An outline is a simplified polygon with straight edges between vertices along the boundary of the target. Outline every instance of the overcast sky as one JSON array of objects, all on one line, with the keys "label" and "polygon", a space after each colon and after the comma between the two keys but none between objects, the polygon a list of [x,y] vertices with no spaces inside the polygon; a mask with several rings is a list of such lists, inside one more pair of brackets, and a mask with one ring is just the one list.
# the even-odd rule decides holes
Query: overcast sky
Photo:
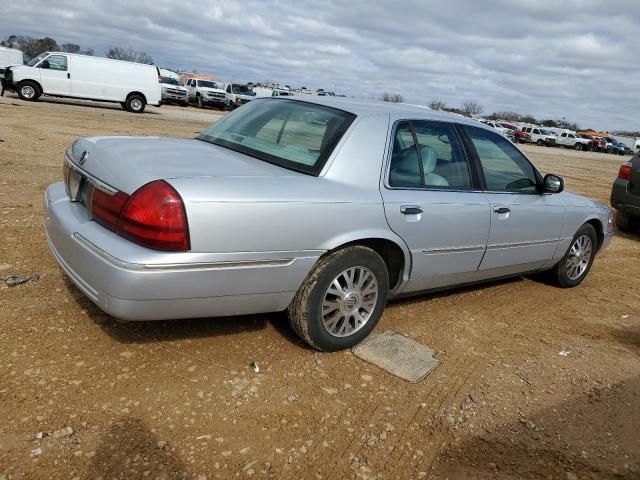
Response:
[{"label": "overcast sky", "polygon": [[640,130],[640,51],[640,0],[605,0],[498,0],[398,1],[364,0],[337,1],[277,0],[251,1],[125,0],[26,0],[6,1],[0,6],[0,36],[16,35],[51,36],[61,43],[70,42],[93,48],[102,56],[110,46],[131,47],[148,52],[159,66],[191,69],[211,73],[222,80],[245,81],[271,80],[284,84],[332,90],[343,94],[366,97],[379,96],[383,91],[400,92],[408,103],[428,104],[432,99],[443,99],[453,107],[473,98],[484,106],[484,114],[507,109],[536,117],[573,120],[585,127]]}]

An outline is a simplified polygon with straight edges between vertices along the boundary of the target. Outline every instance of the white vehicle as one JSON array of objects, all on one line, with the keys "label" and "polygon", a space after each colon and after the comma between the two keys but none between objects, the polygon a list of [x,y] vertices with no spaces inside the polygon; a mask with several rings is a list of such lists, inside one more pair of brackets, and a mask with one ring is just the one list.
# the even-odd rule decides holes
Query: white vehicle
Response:
[{"label": "white vehicle", "polygon": [[522,131],[530,135],[532,144],[533,142],[540,146],[544,145],[548,146],[552,146],[556,145],[557,137],[550,132],[545,129],[541,127],[523,127]]},{"label": "white vehicle", "polygon": [[42,95],[77,98],[100,101],[119,102],[125,110],[139,114],[144,111],[146,105],[161,105],[161,89],[159,81],[159,71],[156,66],[97,57],[59,52],[43,52],[25,65],[6,68],[5,77],[8,89],[15,90],[22,100],[35,101]]},{"label": "white vehicle", "polygon": [[488,126],[492,128],[504,136],[508,138],[513,141],[514,139],[514,132],[511,130],[502,126],[501,124],[495,121],[489,120],[481,120],[481,122]]},{"label": "white vehicle", "polygon": [[256,94],[249,85],[229,83],[226,88],[225,104],[228,109],[232,110],[252,100],[256,97]]},{"label": "white vehicle", "polygon": [[225,103],[226,93],[224,87],[220,85],[216,82],[211,80],[206,80],[193,78],[189,78],[185,85],[189,93],[189,101],[199,108],[203,108],[208,105],[217,107],[218,108],[225,108],[226,104]]},{"label": "white vehicle", "polygon": [[2,83],[1,91],[3,95],[5,87],[4,80],[4,74],[6,67],[14,65],[23,65],[23,52],[19,50],[0,46],[0,83]]},{"label": "white vehicle", "polygon": [[557,137],[557,145],[567,147],[573,148],[577,150],[587,150],[591,148],[591,140],[582,137],[576,133],[568,130],[567,130],[560,133]]},{"label": "white vehicle", "polygon": [[176,103],[186,107],[189,103],[189,98],[188,89],[180,84],[180,78],[178,74],[170,70],[159,68],[160,75],[161,93],[162,103]]}]

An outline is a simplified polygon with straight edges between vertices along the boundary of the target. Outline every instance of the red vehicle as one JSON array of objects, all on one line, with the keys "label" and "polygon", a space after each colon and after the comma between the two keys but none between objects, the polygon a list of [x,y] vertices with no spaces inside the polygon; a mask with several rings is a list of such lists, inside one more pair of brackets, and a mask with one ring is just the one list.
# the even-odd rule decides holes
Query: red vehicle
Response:
[{"label": "red vehicle", "polygon": [[505,123],[500,123],[502,127],[512,130],[514,133],[514,143],[531,143],[531,136],[527,133],[524,132],[519,128],[513,125]]},{"label": "red vehicle", "polygon": [[592,136],[590,135],[580,134],[581,137],[586,139],[590,139],[591,141],[591,150],[594,151],[601,152],[605,152],[606,150],[606,143],[604,139],[600,137]]}]

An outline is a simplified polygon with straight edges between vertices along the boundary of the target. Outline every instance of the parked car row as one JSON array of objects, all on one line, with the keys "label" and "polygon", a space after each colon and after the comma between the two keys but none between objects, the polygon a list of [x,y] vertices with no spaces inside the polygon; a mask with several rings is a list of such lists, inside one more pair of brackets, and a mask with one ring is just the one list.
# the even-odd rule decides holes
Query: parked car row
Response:
[{"label": "parked car row", "polygon": [[633,149],[612,137],[608,136],[597,136],[581,134],[567,129],[554,131],[544,127],[527,125],[520,125],[502,122],[487,120],[479,120],[484,124],[492,128],[516,143],[534,143],[540,146],[554,146],[570,148],[580,151],[592,151],[622,155],[631,155],[635,153]]}]

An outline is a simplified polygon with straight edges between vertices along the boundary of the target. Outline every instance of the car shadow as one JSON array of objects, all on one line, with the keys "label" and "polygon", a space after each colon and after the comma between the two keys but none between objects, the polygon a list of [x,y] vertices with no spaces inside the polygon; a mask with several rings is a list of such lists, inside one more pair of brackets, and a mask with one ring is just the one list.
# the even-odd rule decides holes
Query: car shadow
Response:
[{"label": "car shadow", "polygon": [[[640,377],[635,377],[611,386],[605,382],[592,381],[592,385],[587,393],[504,424],[500,424],[500,412],[495,412],[492,423],[484,425],[480,433],[460,441],[451,441],[451,446],[441,453],[439,462],[434,468],[435,478],[491,479],[496,478],[590,478],[607,479],[640,478],[640,443],[637,407],[640,396]],[[532,378],[531,395],[543,394],[535,391],[535,380]]]},{"label": "car shadow", "polygon": [[107,334],[119,343],[134,344],[214,337],[239,335],[244,332],[258,331],[266,329],[269,324],[286,340],[299,347],[310,349],[293,331],[290,326],[285,312],[225,317],[213,317],[147,321],[121,321],[104,312],[79,290],[65,275],[64,281],[68,291],[78,306],[86,312],[87,316]]},{"label": "car shadow", "polygon": [[155,479],[194,478],[186,468],[175,452],[170,441],[166,439],[161,439],[150,431],[141,420],[130,416],[123,416],[117,419],[101,439],[95,453],[80,476],[81,480],[92,480],[100,478],[120,478],[139,479],[146,478]]},{"label": "car shadow", "polygon": [[[109,102],[101,102],[90,100],[85,100],[68,98],[48,97],[44,96],[39,98],[38,103],[54,104],[59,105],[84,107],[86,108],[103,109],[128,113],[121,107],[119,103]],[[5,91],[5,98],[13,100],[19,100],[19,97],[15,94],[8,95]],[[145,110],[144,114],[156,115],[160,115],[160,112]],[[31,102],[27,102],[20,100],[20,102],[27,103],[33,103]]]},{"label": "car shadow", "polygon": [[640,327],[633,328],[629,327],[624,328],[610,328],[609,333],[614,339],[627,348],[640,354]]}]

